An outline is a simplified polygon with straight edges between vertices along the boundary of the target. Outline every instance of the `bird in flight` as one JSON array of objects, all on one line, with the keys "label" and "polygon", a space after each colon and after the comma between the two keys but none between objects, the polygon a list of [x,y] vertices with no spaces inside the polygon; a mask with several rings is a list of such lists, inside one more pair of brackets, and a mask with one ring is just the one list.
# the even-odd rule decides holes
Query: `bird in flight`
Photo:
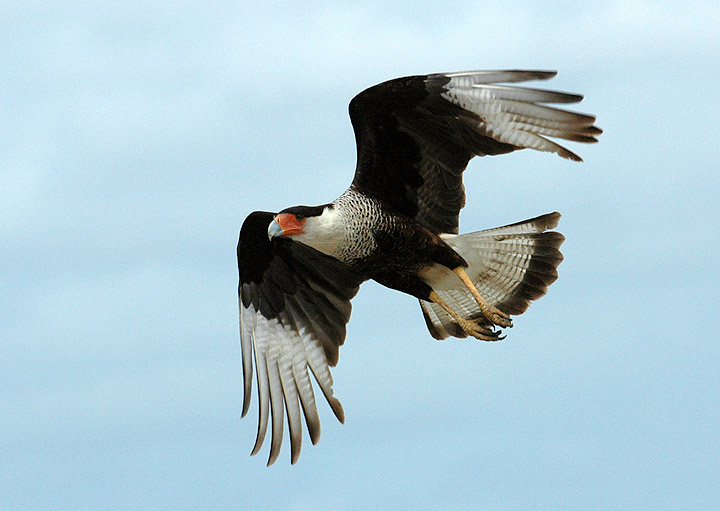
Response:
[{"label": "bird in flight", "polygon": [[511,316],[519,315],[556,280],[564,236],[554,230],[561,215],[556,212],[505,226],[466,234],[458,234],[459,213],[466,200],[462,177],[469,160],[475,156],[496,155],[526,148],[555,153],[564,158],[581,162],[580,157],[551,139],[591,143],[602,131],[594,125],[595,117],[547,105],[580,102],[580,95],[507,84],[552,78],[557,72],[509,70],[446,73],[397,78],[366,89],[351,100],[349,111],[357,146],[357,165],[351,186],[331,203],[317,206],[292,206],[278,213],[252,212],[241,225],[238,247],[240,330],[244,385],[243,417],[249,410],[254,370],[259,397],[258,431],[252,454],[257,454],[264,441],[270,415],[272,435],[268,466],[277,460],[281,447],[286,412],[293,464],[300,458],[303,414],[312,444],[319,440],[320,425],[310,373],[339,421],[344,422],[344,411],[333,392],[330,368],[338,362],[338,350],[345,340],[351,305],[361,283],[369,279],[418,298],[428,330],[435,339],[470,336],[487,342],[502,339],[501,328],[512,327]]}]

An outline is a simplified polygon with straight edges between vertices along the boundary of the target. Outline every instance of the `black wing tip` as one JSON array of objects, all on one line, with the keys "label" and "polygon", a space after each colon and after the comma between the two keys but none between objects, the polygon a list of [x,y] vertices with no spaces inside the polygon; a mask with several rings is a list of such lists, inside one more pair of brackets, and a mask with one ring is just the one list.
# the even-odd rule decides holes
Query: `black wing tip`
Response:
[{"label": "black wing tip", "polygon": [[536,222],[540,221],[544,222],[543,230],[553,229],[557,227],[562,216],[560,212],[555,211],[550,213],[540,216],[536,218]]},{"label": "black wing tip", "polygon": [[301,450],[301,445],[300,441],[298,441],[296,446],[296,443],[291,441],[291,465],[295,465],[299,459]]},{"label": "black wing tip", "polygon": [[318,422],[318,427],[313,429],[313,428],[308,427],[308,430],[310,438],[312,445],[316,445],[319,443],[321,434],[320,433],[320,426]]},{"label": "black wing tip", "polygon": [[544,80],[548,80],[554,78],[558,74],[558,70],[541,70],[512,69],[503,72],[516,74],[518,78],[518,81]]},{"label": "black wing tip", "polygon": [[582,162],[584,161],[580,156],[573,152],[565,148],[560,146],[560,150],[556,152],[560,157],[576,162]]},{"label": "black wing tip", "polygon": [[531,224],[539,234],[557,227],[562,216],[560,212],[554,211],[555,212],[548,213],[524,220],[503,226],[503,228],[521,225]]},{"label": "black wing tip", "polygon": [[332,396],[327,396],[327,400],[334,414],[340,423],[343,424],[345,423],[345,416],[343,408],[339,400]]},{"label": "black wing tip", "polygon": [[524,72],[532,74],[540,79],[549,79],[554,77],[558,74],[558,70],[536,70],[524,71],[520,70],[519,72]]}]

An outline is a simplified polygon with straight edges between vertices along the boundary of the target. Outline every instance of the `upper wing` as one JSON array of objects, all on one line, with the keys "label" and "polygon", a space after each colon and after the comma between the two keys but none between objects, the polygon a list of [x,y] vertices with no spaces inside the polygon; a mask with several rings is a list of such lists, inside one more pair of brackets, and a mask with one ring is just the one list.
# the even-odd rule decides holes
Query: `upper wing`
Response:
[{"label": "upper wing", "polygon": [[565,158],[579,161],[580,157],[545,137],[552,137],[581,142],[596,142],[601,130],[594,126],[595,117],[546,106],[543,103],[576,103],[583,98],[579,95],[498,84],[552,78],[557,72],[541,71],[476,71],[400,78],[377,85],[360,93],[351,101],[349,109],[357,144],[357,166],[353,185],[365,193],[381,200],[403,214],[414,217],[437,232],[457,233],[459,212],[465,202],[462,173],[471,157],[505,153],[524,148],[554,152]]},{"label": "upper wing", "polygon": [[344,421],[343,409],[333,394],[330,367],[337,363],[339,347],[344,341],[351,310],[350,300],[357,292],[360,284],[364,279],[346,265],[305,245],[282,239],[268,240],[267,228],[276,214],[265,212],[253,212],[245,221],[241,229],[237,251],[239,275],[240,330],[244,380],[243,417],[248,413],[252,390],[253,357],[255,362],[259,400],[259,420],[257,438],[252,454],[256,454],[262,445],[268,423],[268,405],[272,416],[272,439],[268,465],[274,463],[280,451],[283,433],[283,409],[286,408],[290,434],[292,463],[298,460],[302,439],[301,406],[313,445],[319,440],[320,426],[312,386],[308,371],[309,367],[338,419]]}]

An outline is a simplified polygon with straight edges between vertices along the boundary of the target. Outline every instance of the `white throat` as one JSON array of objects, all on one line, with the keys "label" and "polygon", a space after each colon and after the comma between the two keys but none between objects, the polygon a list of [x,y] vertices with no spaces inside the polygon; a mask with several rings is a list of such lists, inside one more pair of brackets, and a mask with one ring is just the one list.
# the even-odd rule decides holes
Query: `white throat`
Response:
[{"label": "white throat", "polygon": [[339,258],[347,238],[347,232],[345,219],[338,208],[330,207],[326,207],[321,215],[305,218],[303,233],[293,236],[294,240],[310,246],[327,255]]}]

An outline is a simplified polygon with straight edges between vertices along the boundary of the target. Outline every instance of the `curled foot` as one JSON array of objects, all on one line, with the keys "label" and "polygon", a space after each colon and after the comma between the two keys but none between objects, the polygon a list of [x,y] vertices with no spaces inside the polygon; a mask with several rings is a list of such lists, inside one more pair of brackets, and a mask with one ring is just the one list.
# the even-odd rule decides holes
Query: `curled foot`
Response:
[{"label": "curled foot", "polygon": [[475,321],[463,320],[458,323],[465,333],[477,339],[485,341],[498,341],[504,339],[505,337],[500,330],[496,331],[490,326],[486,324],[482,324]]},{"label": "curled foot", "polygon": [[482,311],[485,318],[493,324],[503,327],[511,328],[513,325],[509,315],[501,311],[497,308],[493,306],[488,306],[488,308],[483,308]]},{"label": "curled foot", "polygon": [[468,290],[475,299],[486,319],[492,324],[504,327],[512,327],[512,322],[509,315],[490,305],[482,296],[475,285],[469,277],[463,267],[458,267],[453,270],[464,284]]}]

